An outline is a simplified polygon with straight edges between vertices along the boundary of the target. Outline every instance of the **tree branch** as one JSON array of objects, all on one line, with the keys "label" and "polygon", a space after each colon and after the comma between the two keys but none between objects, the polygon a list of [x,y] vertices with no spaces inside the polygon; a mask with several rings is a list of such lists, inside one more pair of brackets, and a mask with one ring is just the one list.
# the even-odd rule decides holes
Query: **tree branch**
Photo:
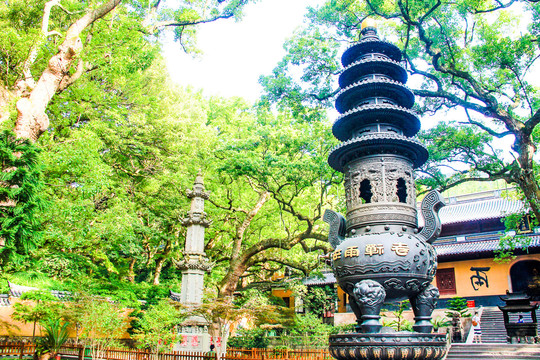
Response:
[{"label": "tree branch", "polygon": [[[480,128],[488,133],[493,136],[499,138],[503,138],[505,137],[514,134],[510,131],[506,131],[501,133],[497,132],[481,123],[472,119],[467,108],[464,108],[465,111],[468,119],[468,123],[476,126]],[[466,124],[468,124],[467,123],[461,122],[459,123]]]},{"label": "tree branch", "polygon": [[496,0],[494,1],[500,5],[498,6],[484,10],[481,10],[473,9],[472,14],[477,14],[494,12],[495,11],[510,7],[514,2],[515,4],[515,0],[512,0],[505,4],[498,0]]},{"label": "tree branch", "polygon": [[84,72],[85,68],[85,64],[83,60],[79,58],[78,62],[76,72],[74,73],[70,76],[64,76],[59,84],[57,92],[60,92],[64,90],[68,87],[70,86],[81,77]]},{"label": "tree branch", "polygon": [[531,117],[530,119],[525,122],[524,133],[528,135],[532,134],[532,133],[534,129],[540,122],[540,109],[538,109]]}]

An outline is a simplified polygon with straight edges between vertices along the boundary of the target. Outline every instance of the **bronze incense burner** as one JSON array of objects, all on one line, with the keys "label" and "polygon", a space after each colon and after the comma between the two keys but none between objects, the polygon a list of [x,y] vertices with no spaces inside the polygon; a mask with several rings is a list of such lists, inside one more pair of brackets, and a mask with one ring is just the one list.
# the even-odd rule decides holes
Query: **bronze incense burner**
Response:
[{"label": "bronze incense burner", "polygon": [[[423,200],[421,210],[425,220],[425,227],[419,233],[417,222],[416,195],[413,170],[426,162],[429,154],[423,144],[412,138],[420,129],[419,117],[411,109],[414,104],[414,95],[405,85],[407,73],[401,62],[401,51],[394,45],[380,39],[373,24],[363,23],[360,40],[343,53],[342,60],[344,69],[339,79],[341,90],[336,97],[336,109],[342,114],[333,125],[333,133],[342,143],[331,152],[328,160],[331,167],[345,174],[344,182],[347,210],[346,218],[330,209],[325,212],[324,220],[330,224],[329,241],[334,249],[331,255],[333,269],[339,285],[349,296],[351,306],[357,318],[357,333],[330,336],[330,351],[338,359],[439,359],[446,354],[445,334],[432,334],[431,316],[439,296],[438,290],[432,283],[437,267],[437,256],[432,243],[442,230],[437,211],[444,205],[441,195],[433,190]],[[381,328],[380,313],[383,303],[405,300],[410,300],[415,315],[414,332],[394,332]]]}]

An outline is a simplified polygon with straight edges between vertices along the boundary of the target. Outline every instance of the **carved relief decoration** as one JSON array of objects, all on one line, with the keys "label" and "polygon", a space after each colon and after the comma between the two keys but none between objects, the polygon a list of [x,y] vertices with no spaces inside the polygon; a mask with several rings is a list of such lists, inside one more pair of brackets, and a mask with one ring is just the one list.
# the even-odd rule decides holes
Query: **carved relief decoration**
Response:
[{"label": "carved relief decoration", "polygon": [[386,296],[384,289],[378,282],[370,280],[362,280],[362,281],[354,285],[353,294],[357,303],[366,307],[374,307],[382,305]]},{"label": "carved relief decoration", "polygon": [[430,285],[423,290],[423,291],[419,293],[415,299],[414,298],[413,306],[418,309],[422,307],[426,307],[432,311],[436,308],[437,301],[439,298],[439,291],[434,285]]},{"label": "carved relief decoration", "polygon": [[370,203],[400,203],[397,193],[399,179],[403,179],[406,185],[406,204],[415,207],[416,197],[412,164],[407,160],[395,157],[368,157],[360,160],[351,165],[350,170],[346,172],[344,185],[346,194],[347,208],[352,209],[356,208],[366,203],[361,196],[361,185],[364,180],[369,181],[371,193]]},{"label": "carved relief decoration", "polygon": [[206,212],[193,212],[191,211],[187,213],[187,217],[180,220],[182,225],[187,227],[193,225],[199,225],[204,227],[207,228],[212,224],[212,220],[207,219],[207,215]]},{"label": "carved relief decoration", "polygon": [[411,266],[411,262],[407,260],[406,261],[400,260],[394,261],[381,261],[373,264],[353,265],[344,265],[336,268],[336,274],[341,277],[341,276],[345,276],[357,274],[376,273],[383,271],[386,272],[397,272],[401,270],[406,271],[410,270]]},{"label": "carved relief decoration", "polygon": [[340,360],[363,360],[382,359],[405,360],[411,359],[434,360],[442,359],[446,355],[445,336],[441,334],[370,334],[370,336],[365,336],[365,334],[349,334],[349,336],[339,335],[330,335],[330,351],[331,355]]}]

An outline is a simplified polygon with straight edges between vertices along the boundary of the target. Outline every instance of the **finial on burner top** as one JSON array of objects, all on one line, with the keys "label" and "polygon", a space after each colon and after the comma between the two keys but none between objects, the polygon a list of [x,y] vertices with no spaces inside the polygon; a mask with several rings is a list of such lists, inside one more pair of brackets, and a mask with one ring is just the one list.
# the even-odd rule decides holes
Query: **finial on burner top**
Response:
[{"label": "finial on burner top", "polygon": [[363,20],[361,24],[361,30],[363,30],[367,28],[370,28],[377,29],[377,24],[375,20],[371,18],[367,18]]}]

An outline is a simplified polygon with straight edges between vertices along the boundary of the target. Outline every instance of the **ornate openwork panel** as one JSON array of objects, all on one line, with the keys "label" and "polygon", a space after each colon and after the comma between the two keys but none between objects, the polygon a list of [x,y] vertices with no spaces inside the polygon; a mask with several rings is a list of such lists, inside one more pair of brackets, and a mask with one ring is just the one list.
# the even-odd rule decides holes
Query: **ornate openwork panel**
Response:
[{"label": "ornate openwork panel", "polygon": [[441,295],[451,295],[456,294],[456,284],[454,268],[449,268],[445,269],[438,269],[436,274],[436,278],[437,286]]}]

